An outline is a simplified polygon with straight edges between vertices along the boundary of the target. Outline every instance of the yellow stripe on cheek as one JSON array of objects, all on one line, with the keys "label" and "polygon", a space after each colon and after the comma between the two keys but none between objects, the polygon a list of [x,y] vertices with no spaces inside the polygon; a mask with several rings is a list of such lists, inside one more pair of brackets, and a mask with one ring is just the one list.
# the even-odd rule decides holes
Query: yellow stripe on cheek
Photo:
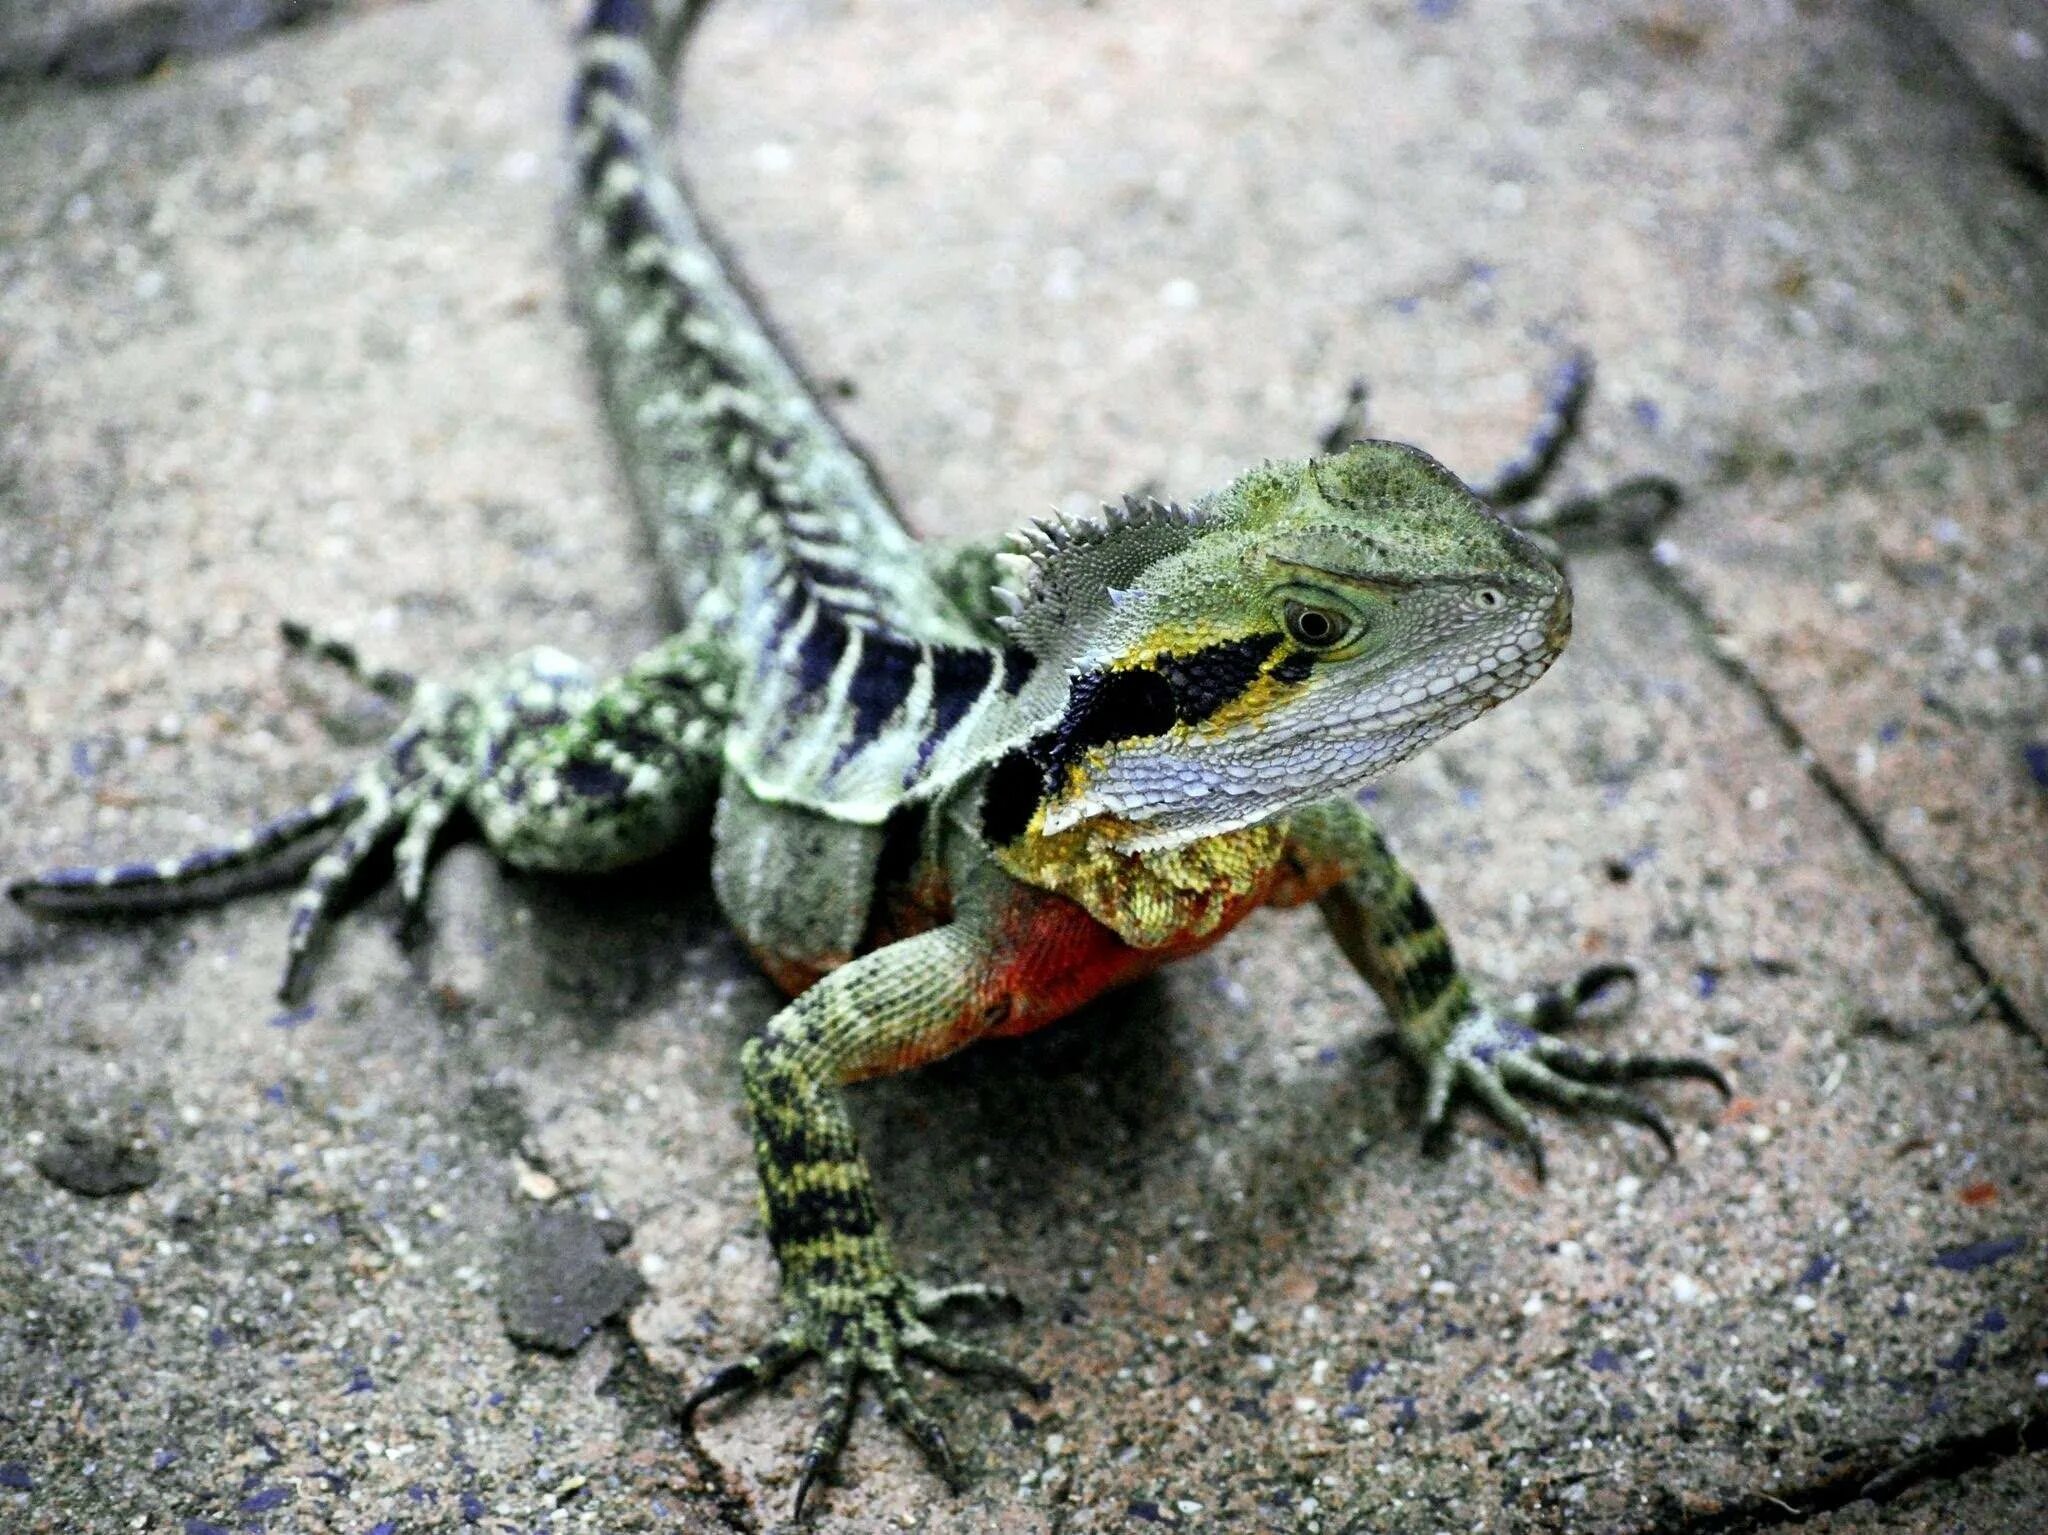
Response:
[{"label": "yellow stripe on cheek", "polygon": [[1299,696],[1300,684],[1284,682],[1274,678],[1269,668],[1241,693],[1194,727],[1192,733],[1195,739],[1216,738],[1242,728],[1261,729],[1284,703]]},{"label": "yellow stripe on cheek", "polygon": [[1170,620],[1161,627],[1147,632],[1141,648],[1122,654],[1107,664],[1106,670],[1113,672],[1156,668],[1162,656],[1185,658],[1217,646],[1250,639],[1259,634],[1271,632],[1275,626],[1271,619],[1248,625],[1242,621],[1225,625],[1204,619],[1176,625]]}]

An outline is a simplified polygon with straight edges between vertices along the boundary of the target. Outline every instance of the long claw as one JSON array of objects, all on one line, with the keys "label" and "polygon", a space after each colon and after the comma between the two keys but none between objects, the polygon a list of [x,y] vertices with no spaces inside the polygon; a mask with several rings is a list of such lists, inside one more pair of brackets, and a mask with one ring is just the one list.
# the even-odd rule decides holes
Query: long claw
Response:
[{"label": "long claw", "polygon": [[981,1282],[963,1282],[942,1286],[920,1286],[916,1292],[911,1307],[913,1315],[925,1321],[954,1305],[1021,1314],[1023,1307],[1015,1294],[1005,1286]]},{"label": "long claw", "polygon": [[1610,962],[1591,967],[1581,973],[1573,983],[1570,994],[1571,1005],[1575,1015],[1592,1006],[1602,994],[1618,984],[1628,987],[1628,998],[1617,1007],[1616,1011],[1632,1006],[1640,997],[1640,976],[1635,966],[1626,963]]},{"label": "long claw", "polygon": [[752,1354],[718,1369],[699,1384],[683,1402],[680,1412],[685,1422],[702,1406],[722,1396],[770,1384],[785,1374],[812,1351],[795,1327],[784,1327]]},{"label": "long claw", "polygon": [[877,1390],[886,1416],[912,1440],[938,1475],[957,1492],[959,1485],[959,1473],[951,1450],[943,1431],[935,1419],[914,1400],[901,1376],[892,1372],[877,1372]]},{"label": "long claw", "polygon": [[1734,1089],[1727,1077],[1709,1061],[1694,1057],[1644,1056],[1628,1058],[1623,1062],[1623,1074],[1617,1079],[1627,1081],[1650,1080],[1693,1080],[1706,1082],[1717,1090],[1724,1099],[1733,1099]]},{"label": "long claw", "polygon": [[1679,1155],[1675,1137],[1668,1123],[1656,1109],[1645,1103],[1616,1094],[1624,1102],[1608,1106],[1607,1111],[1649,1130],[1661,1143],[1669,1159],[1675,1161]]},{"label": "long claw", "polygon": [[1536,1048],[1536,1055],[1547,1065],[1579,1081],[1598,1083],[1623,1083],[1660,1080],[1698,1080],[1711,1084],[1725,1097],[1733,1097],[1732,1085],[1721,1071],[1711,1063],[1697,1057],[1654,1056],[1625,1056],[1581,1049],[1556,1040],[1543,1039]]},{"label": "long claw", "polygon": [[1538,1183],[1547,1179],[1547,1163],[1540,1135],[1530,1114],[1517,1102],[1496,1073],[1490,1070],[1473,1070],[1465,1074],[1464,1079],[1485,1110],[1529,1153]]},{"label": "long claw", "polygon": [[1725,1075],[1709,1062],[1695,1058],[1678,1058],[1670,1063],[1676,1069],[1669,1074],[1678,1077],[1704,1081],[1715,1087],[1725,1101],[1732,1101],[1736,1095],[1733,1085]]},{"label": "long claw", "polygon": [[1560,1032],[1585,1021],[1605,993],[1619,986],[1627,987],[1627,995],[1617,1003],[1596,1008],[1603,1017],[1616,1017],[1633,1007],[1640,997],[1640,981],[1635,967],[1621,963],[1607,963],[1588,968],[1567,988],[1547,985],[1516,1005],[1516,1013],[1531,1027],[1542,1032]]},{"label": "long claw", "polygon": [[1679,1155],[1675,1137],[1667,1121],[1655,1108],[1629,1095],[1613,1089],[1586,1087],[1578,1107],[1608,1114],[1614,1117],[1637,1125],[1653,1134],[1663,1147],[1668,1159],[1675,1161]]},{"label": "long claw", "polygon": [[832,1469],[845,1446],[849,1433],[855,1399],[854,1382],[856,1368],[851,1354],[839,1354],[827,1362],[828,1382],[818,1423],[805,1454],[794,1501],[792,1519],[799,1522],[803,1519],[806,1501],[813,1486]]},{"label": "long claw", "polygon": [[1517,1056],[1503,1062],[1502,1076],[1570,1112],[1601,1112],[1645,1128],[1658,1138],[1670,1157],[1677,1158],[1676,1141],[1665,1119],[1654,1109],[1628,1093],[1564,1076],[1533,1056]]},{"label": "long claw", "polygon": [[978,1374],[1001,1380],[1014,1385],[1041,1401],[1049,1394],[1050,1387],[999,1352],[985,1346],[926,1330],[906,1335],[903,1348],[913,1356],[952,1372]]}]

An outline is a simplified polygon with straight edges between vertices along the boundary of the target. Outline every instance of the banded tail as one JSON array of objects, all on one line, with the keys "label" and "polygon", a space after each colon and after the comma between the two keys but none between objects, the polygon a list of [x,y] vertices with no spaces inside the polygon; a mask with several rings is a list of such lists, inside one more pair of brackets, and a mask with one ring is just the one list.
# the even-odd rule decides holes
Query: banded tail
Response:
[{"label": "banded tail", "polygon": [[690,623],[708,625],[749,661],[727,757],[761,798],[828,808],[852,821],[878,821],[927,774],[959,766],[945,747],[971,736],[973,724],[1021,683],[1026,658],[1001,654],[943,592],[862,456],[837,429],[703,234],[684,194],[661,165],[656,124],[667,106],[664,84],[699,4],[686,0],[597,0],[585,33],[571,110],[580,193],[578,229],[590,318],[617,429],[672,592]]},{"label": "banded tail", "polygon": [[686,615],[724,627],[735,609],[787,585],[851,621],[941,643],[971,641],[973,634],[925,571],[914,544],[867,463],[835,426],[703,233],[688,201],[661,163],[659,126],[668,108],[666,81],[702,0],[596,0],[584,35],[571,107],[578,186],[577,234],[586,302],[613,414],[671,591]]}]

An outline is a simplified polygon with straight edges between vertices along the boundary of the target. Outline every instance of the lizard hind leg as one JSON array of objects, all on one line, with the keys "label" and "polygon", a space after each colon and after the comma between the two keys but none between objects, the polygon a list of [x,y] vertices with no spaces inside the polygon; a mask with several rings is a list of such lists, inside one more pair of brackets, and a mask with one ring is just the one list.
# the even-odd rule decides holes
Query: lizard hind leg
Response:
[{"label": "lizard hind leg", "polygon": [[[1674,482],[1656,474],[1625,478],[1598,492],[1554,498],[1548,495],[1565,454],[1577,437],[1595,376],[1592,358],[1583,348],[1573,348],[1558,358],[1544,384],[1542,409],[1521,447],[1490,474],[1471,483],[1472,491],[1510,524],[1534,539],[1556,559],[1561,540],[1576,546],[1603,543],[1648,544],[1656,529],[1681,504],[1682,492]],[[1350,383],[1343,409],[1317,439],[1320,452],[1335,453],[1367,434],[1370,390],[1364,378]]]},{"label": "lizard hind leg", "polygon": [[[219,843],[155,861],[133,861],[109,866],[57,868],[11,884],[7,891],[22,907],[41,914],[99,915],[148,912],[216,904],[278,883],[313,864],[312,882],[325,887],[333,878],[319,873],[333,855],[320,858],[322,839],[341,845],[349,843],[352,830],[377,817],[402,787],[401,776],[365,769],[345,783],[284,814]],[[281,639],[294,652],[337,666],[369,691],[398,703],[411,703],[421,686],[409,673],[366,665],[353,645],[292,619],[280,623]],[[352,872],[358,859],[349,859],[340,877]]]},{"label": "lizard hind leg", "polygon": [[[1594,379],[1590,354],[1575,347],[1557,361],[1544,385],[1543,409],[1520,449],[1485,478],[1472,482],[1472,492],[1518,526],[1528,527],[1531,518],[1509,513],[1536,500],[1546,487],[1576,433]],[[1362,376],[1351,380],[1341,412],[1317,435],[1318,450],[1332,455],[1366,436],[1369,423],[1370,386]]]}]

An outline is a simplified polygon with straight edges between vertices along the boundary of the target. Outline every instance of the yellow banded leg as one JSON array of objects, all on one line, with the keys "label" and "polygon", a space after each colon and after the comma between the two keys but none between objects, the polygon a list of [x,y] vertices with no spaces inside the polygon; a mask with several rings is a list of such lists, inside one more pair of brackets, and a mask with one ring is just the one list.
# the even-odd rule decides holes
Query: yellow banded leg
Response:
[{"label": "yellow banded leg", "polygon": [[1331,802],[1296,817],[1291,834],[1304,864],[1338,864],[1351,871],[1320,900],[1327,925],[1348,959],[1381,998],[1395,1022],[1403,1050],[1424,1074],[1424,1133],[1434,1141],[1446,1133],[1452,1100],[1460,1090],[1473,1098],[1526,1148],[1540,1179],[1545,1169],[1542,1143],[1519,1093],[1571,1111],[1608,1114],[1647,1128],[1675,1155],[1675,1140],[1661,1115],[1642,1099],[1613,1085],[1660,1079],[1707,1080],[1727,1096],[1732,1089],[1715,1066],[1693,1057],[1618,1055],[1575,1047],[1539,1031],[1573,1024],[1619,981],[1634,979],[1627,967],[1608,965],[1589,970],[1569,990],[1549,989],[1499,1005],[1474,992],[1457,967],[1450,943],[1427,900],[1363,810],[1348,802]]},{"label": "yellow banded leg", "polygon": [[827,1377],[819,1419],[803,1459],[794,1508],[800,1519],[812,1487],[829,1472],[846,1443],[855,1399],[863,1381],[872,1385],[885,1412],[949,1482],[956,1477],[952,1454],[938,1425],[914,1399],[902,1377],[902,1360],[912,1356],[943,1368],[997,1374],[1034,1391],[1036,1383],[998,1354],[940,1332],[926,1320],[947,1304],[1006,1300],[1002,1291],[982,1286],[918,1287],[900,1273],[844,1103],[843,1082],[917,1066],[956,1049],[977,1035],[979,978],[990,968],[980,940],[958,926],[942,928],[873,952],[831,973],[784,1009],[743,1052],[742,1067],[770,1241],[779,1262],[789,1315],[781,1330],[756,1354],[711,1374],[689,1398],[688,1411],[720,1395],[761,1386],[808,1355],[819,1356]]}]

